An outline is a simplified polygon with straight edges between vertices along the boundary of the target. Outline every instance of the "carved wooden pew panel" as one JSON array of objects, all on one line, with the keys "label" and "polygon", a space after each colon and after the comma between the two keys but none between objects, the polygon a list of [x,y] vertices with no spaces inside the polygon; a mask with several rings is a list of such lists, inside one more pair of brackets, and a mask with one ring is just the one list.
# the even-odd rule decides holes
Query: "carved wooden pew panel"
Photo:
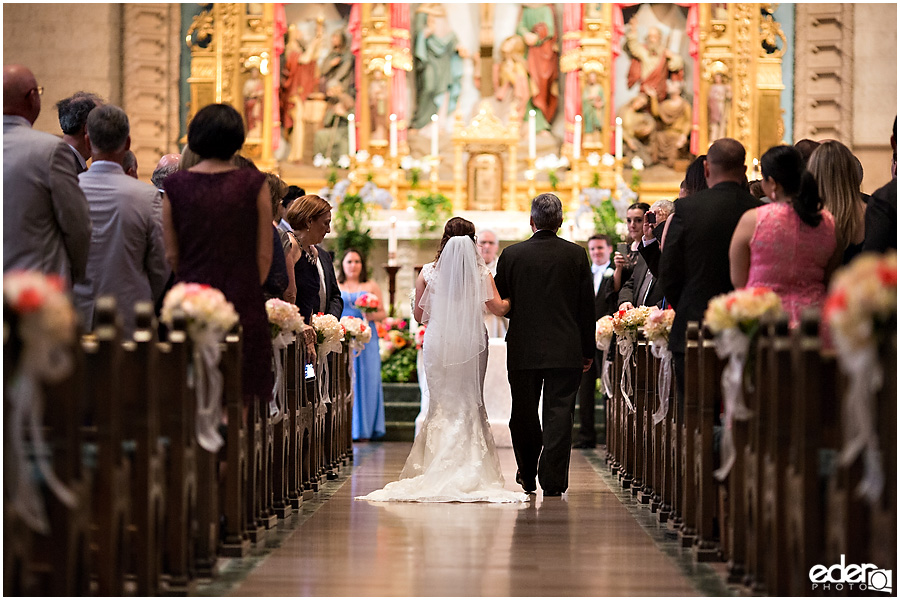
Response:
[{"label": "carved wooden pew panel", "polygon": [[681,485],[681,529],[679,533],[683,547],[692,547],[696,536],[696,502],[697,488],[694,480],[695,444],[694,432],[698,418],[699,372],[700,349],[699,344],[699,323],[689,321],[686,333],[684,399],[684,418],[681,429],[681,472],[678,479]]},{"label": "carved wooden pew panel", "polygon": [[[695,558],[699,561],[711,561],[719,558],[719,545],[714,525],[717,515],[717,502],[719,487],[716,483],[713,474],[713,431],[722,405],[721,394],[721,382],[724,363],[717,357],[714,334],[704,325],[698,343],[697,419],[694,430],[694,484],[696,492],[696,511],[695,515],[697,532],[694,548]],[[718,515],[720,526],[722,515]]]},{"label": "carved wooden pew panel", "polygon": [[242,557],[248,554],[250,550],[248,515],[246,508],[250,492],[248,449],[248,415],[243,404],[241,371],[242,355],[242,342],[239,325],[225,337],[225,351],[222,356],[222,369],[224,381],[224,401],[228,423],[227,428],[225,450],[226,470],[221,492],[224,521],[224,531],[220,546],[222,555],[232,557]]}]

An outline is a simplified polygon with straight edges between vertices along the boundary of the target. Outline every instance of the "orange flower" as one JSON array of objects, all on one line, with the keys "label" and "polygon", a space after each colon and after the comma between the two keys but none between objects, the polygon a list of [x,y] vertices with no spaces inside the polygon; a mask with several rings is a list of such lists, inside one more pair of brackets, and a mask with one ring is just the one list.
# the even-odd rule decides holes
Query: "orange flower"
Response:
[{"label": "orange flower", "polygon": [[29,313],[39,311],[44,301],[44,297],[39,290],[33,287],[29,287],[22,290],[20,294],[15,308],[18,313]]}]

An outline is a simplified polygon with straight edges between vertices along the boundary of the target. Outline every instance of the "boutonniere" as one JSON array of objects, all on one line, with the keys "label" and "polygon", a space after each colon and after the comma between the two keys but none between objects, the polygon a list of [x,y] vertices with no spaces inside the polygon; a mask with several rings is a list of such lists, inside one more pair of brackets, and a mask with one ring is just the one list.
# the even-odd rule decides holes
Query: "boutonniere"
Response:
[{"label": "boutonniere", "polygon": [[603,273],[602,277],[605,279],[613,276],[615,272],[613,268],[607,268]]}]

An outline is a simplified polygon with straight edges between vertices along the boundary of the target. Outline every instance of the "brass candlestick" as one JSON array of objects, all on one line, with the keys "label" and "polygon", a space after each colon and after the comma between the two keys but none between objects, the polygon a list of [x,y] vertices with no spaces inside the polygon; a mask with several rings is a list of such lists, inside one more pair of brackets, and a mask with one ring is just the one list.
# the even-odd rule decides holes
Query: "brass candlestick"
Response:
[{"label": "brass candlestick", "polygon": [[392,318],[396,316],[395,311],[396,277],[397,273],[401,267],[397,265],[384,264],[384,268],[388,275],[389,302],[388,315]]}]

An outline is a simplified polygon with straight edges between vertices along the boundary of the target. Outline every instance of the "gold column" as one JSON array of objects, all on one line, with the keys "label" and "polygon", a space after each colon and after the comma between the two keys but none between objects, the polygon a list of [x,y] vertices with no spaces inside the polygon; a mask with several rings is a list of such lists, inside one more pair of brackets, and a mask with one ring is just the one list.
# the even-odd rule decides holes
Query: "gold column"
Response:
[{"label": "gold column", "polygon": [[260,165],[263,170],[273,170],[276,166],[273,154],[274,95],[273,88],[274,79],[273,72],[279,71],[279,64],[275,62],[274,39],[274,4],[265,2],[263,14],[263,25],[266,35],[267,45],[267,51],[261,54],[261,58],[267,66],[264,73],[262,73],[265,87],[263,113],[263,132]]}]

